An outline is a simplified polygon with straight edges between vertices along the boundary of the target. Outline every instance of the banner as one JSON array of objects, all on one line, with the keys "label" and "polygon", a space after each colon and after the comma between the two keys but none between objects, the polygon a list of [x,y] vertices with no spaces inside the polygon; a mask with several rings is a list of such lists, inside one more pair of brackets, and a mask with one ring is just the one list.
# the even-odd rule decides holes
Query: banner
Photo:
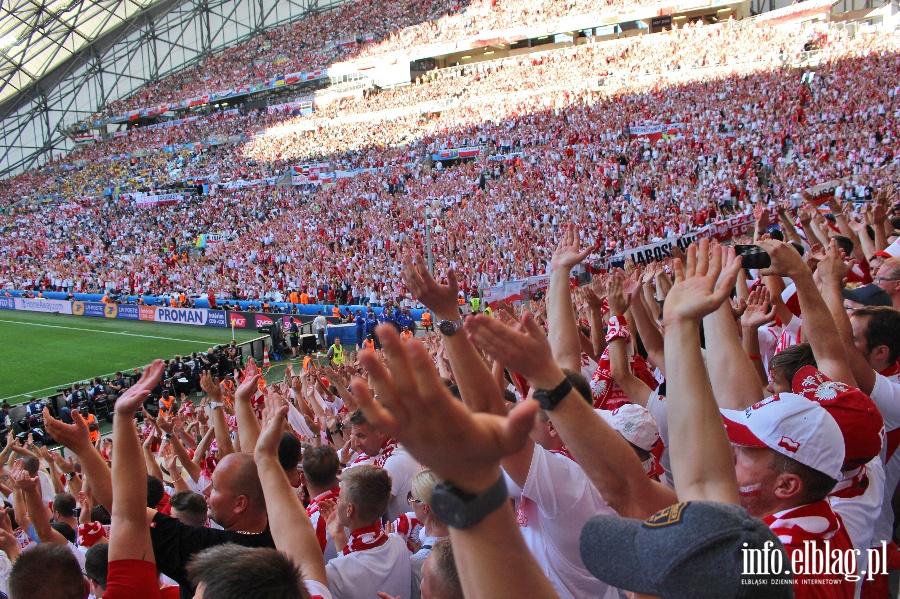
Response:
[{"label": "banner", "polygon": [[177,308],[142,306],[140,313],[140,320],[151,320],[158,322],[199,326],[214,326],[225,327],[225,312],[216,310],[185,308]]},{"label": "banner", "polygon": [[195,241],[195,247],[202,248],[211,245],[215,245],[229,240],[228,236],[224,234],[212,233],[208,234],[200,234]]},{"label": "banner", "polygon": [[72,303],[72,314],[79,316],[104,317],[107,304],[102,302],[86,302],[76,301]]},{"label": "banner", "polygon": [[0,309],[11,310],[15,310],[15,303],[13,298],[2,297],[0,300]]},{"label": "banner", "polygon": [[169,205],[178,203],[185,197],[180,194],[172,193],[165,193],[167,194],[147,195],[135,198],[135,205],[140,208],[148,208],[159,205]]},{"label": "banner", "polygon": [[629,135],[631,139],[648,138],[651,143],[655,143],[663,139],[676,139],[685,125],[682,123],[670,123],[666,124],[645,122],[641,124],[635,125],[629,127]]},{"label": "banner", "polygon": [[[717,223],[713,223],[694,231],[688,232],[683,235],[629,249],[610,257],[606,266],[600,265],[600,268],[610,268],[621,267],[629,258],[637,264],[643,264],[660,261],[672,257],[672,248],[676,246],[684,252],[691,243],[701,238],[712,238],[722,242],[744,234],[754,225],[755,221],[753,214],[741,214]],[[770,222],[775,220],[778,210],[774,207],[769,207],[767,211]]]},{"label": "banner", "polygon": [[14,298],[14,309],[18,310],[53,313],[72,314],[72,302],[61,300],[51,300],[40,298],[34,298],[30,299],[22,298]]},{"label": "banner", "polygon": [[267,108],[267,114],[271,116],[271,115],[287,113],[292,114],[298,113],[303,115],[307,115],[313,113],[313,102],[309,99],[305,99],[269,106]]}]

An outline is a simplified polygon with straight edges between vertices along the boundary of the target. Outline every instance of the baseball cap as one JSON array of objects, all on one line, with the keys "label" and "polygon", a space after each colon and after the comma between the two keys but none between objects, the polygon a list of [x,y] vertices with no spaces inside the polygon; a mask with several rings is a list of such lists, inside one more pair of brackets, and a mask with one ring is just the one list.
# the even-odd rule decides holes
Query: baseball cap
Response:
[{"label": "baseball cap", "polygon": [[604,421],[617,431],[627,440],[634,445],[646,451],[652,451],[660,437],[659,428],[654,418],[645,407],[635,404],[624,404],[613,410],[599,409],[594,409]]},{"label": "baseball cap", "polygon": [[[789,572],[766,575],[744,575],[745,550],[769,550],[769,558],[773,552],[782,552],[783,564],[789,563],[777,535],[762,521],[753,517],[739,505],[705,501],[693,501],[670,506],[643,521],[612,515],[602,515],[591,518],[581,530],[580,549],[582,561],[593,576],[610,585],[625,590],[674,599],[703,597],[707,599],[744,599],[793,597],[793,584],[783,584],[792,577]],[[768,563],[778,563],[778,559],[769,559]]]},{"label": "baseball cap", "polygon": [[807,365],[797,371],[792,382],[792,391],[818,403],[827,410],[835,420],[842,431],[845,447],[845,466],[858,467],[880,454],[883,441],[884,424],[883,417],[873,400],[859,389],[840,382],[833,381],[813,366]]},{"label": "baseball cap", "polygon": [[841,480],[844,460],[844,439],[840,428],[834,418],[820,405],[794,393],[779,393],[764,399],[743,411],[720,409],[730,441],[738,445],[772,449],[836,480]]},{"label": "baseball cap", "polygon": [[853,289],[843,289],[842,292],[844,298],[868,307],[871,306],[885,306],[892,307],[893,303],[889,294],[877,285],[873,283]]}]

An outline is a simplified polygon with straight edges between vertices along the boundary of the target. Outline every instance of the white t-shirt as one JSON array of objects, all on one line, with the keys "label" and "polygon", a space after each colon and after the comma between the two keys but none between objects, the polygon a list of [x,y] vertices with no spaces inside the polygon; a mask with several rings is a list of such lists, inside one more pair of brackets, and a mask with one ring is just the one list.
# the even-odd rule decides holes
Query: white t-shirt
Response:
[{"label": "white t-shirt", "polygon": [[38,477],[40,481],[41,495],[42,499],[45,504],[49,504],[53,502],[55,495],[54,487],[49,475],[42,469],[38,471]]},{"label": "white t-shirt", "polygon": [[657,423],[661,440],[664,445],[664,449],[660,459],[660,464],[664,471],[664,475],[659,480],[674,490],[674,480],[671,469],[671,462],[669,450],[669,443],[668,426],[665,397],[660,395],[658,389],[652,392],[649,397],[647,402],[646,407]]},{"label": "white t-shirt", "polygon": [[401,597],[401,599],[411,599],[411,573],[410,554],[405,541],[397,534],[388,534],[388,541],[381,546],[336,557],[326,564],[328,587],[334,599],[374,599],[380,590],[393,597]]},{"label": "white t-shirt", "polygon": [[313,599],[333,599],[331,592],[326,586],[319,582],[310,580],[304,580],[304,585]]},{"label": "white t-shirt", "polygon": [[[856,497],[844,498],[829,495],[828,500],[835,512],[841,517],[855,549],[860,549],[858,560],[858,571],[869,571],[867,560],[867,549],[873,546],[872,539],[876,522],[881,512],[884,493],[885,474],[883,465],[880,459],[874,458],[866,466],[866,472],[869,482],[869,486],[863,494]],[[861,582],[857,586],[857,598],[861,587]]]},{"label": "white t-shirt", "polygon": [[881,412],[884,419],[886,435],[886,442],[881,454],[885,472],[884,496],[881,513],[876,523],[872,541],[874,545],[880,545],[882,540],[891,541],[893,537],[893,529],[894,515],[891,503],[895,489],[900,481],[900,452],[896,451],[900,438],[900,375],[885,376],[880,374],[876,374],[876,381],[870,395]]},{"label": "white t-shirt", "polygon": [[407,496],[411,489],[412,480],[422,469],[421,465],[404,449],[398,445],[385,461],[384,466],[393,481],[391,491],[393,498],[388,505],[387,510],[388,520],[392,521],[408,510]]},{"label": "white t-shirt", "polygon": [[522,491],[519,519],[520,529],[530,550],[562,599],[618,599],[618,590],[598,580],[585,568],[580,555],[580,531],[591,517],[601,514],[611,515],[615,513],[605,502],[577,463],[564,455],[547,450],[535,443],[530,469]]}]

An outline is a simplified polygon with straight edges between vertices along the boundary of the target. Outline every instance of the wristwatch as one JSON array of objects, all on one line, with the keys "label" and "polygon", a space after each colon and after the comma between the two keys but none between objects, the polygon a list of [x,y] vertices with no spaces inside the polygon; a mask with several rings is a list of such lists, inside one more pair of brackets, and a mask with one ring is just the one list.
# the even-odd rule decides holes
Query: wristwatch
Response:
[{"label": "wristwatch", "polygon": [[446,482],[436,484],[431,495],[430,506],[439,520],[456,529],[466,529],[480,522],[487,516],[502,506],[509,499],[505,478],[501,475],[497,482],[491,487],[479,494],[467,493]]},{"label": "wristwatch", "polygon": [[224,406],[224,403],[220,402],[210,402],[210,409],[213,410],[220,408]]},{"label": "wristwatch", "polygon": [[549,390],[543,389],[535,389],[533,393],[534,400],[537,400],[543,410],[553,410],[569,393],[573,388],[572,384],[566,376],[562,382],[553,389]]},{"label": "wristwatch", "polygon": [[462,328],[463,324],[462,318],[461,317],[453,321],[444,319],[438,324],[438,328],[442,334],[449,337],[455,334],[458,330]]}]

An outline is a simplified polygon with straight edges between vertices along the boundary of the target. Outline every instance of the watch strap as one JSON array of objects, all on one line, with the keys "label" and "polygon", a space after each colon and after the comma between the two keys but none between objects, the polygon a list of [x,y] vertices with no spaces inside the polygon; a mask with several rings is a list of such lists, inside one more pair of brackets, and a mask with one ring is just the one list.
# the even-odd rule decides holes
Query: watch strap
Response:
[{"label": "watch strap", "polygon": [[478,523],[505,504],[508,498],[508,492],[505,478],[501,475],[495,484],[481,493],[473,494],[465,492],[448,482],[442,482],[435,485],[430,506],[439,520],[456,529],[466,529]]},{"label": "watch strap", "polygon": [[537,400],[540,406],[544,410],[551,411],[570,393],[573,388],[572,384],[566,376],[561,383],[551,390],[541,389],[536,389],[533,394],[534,399]]}]

